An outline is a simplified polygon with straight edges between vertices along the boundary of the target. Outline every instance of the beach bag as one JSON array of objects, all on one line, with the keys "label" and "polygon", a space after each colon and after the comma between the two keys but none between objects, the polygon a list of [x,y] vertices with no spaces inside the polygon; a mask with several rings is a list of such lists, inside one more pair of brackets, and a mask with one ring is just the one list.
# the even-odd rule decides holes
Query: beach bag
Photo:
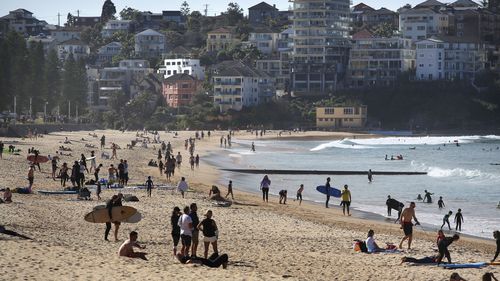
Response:
[{"label": "beach bag", "polygon": [[353,245],[353,249],[357,252],[364,252],[364,253],[368,252],[365,241],[363,241],[356,239],[354,244]]}]

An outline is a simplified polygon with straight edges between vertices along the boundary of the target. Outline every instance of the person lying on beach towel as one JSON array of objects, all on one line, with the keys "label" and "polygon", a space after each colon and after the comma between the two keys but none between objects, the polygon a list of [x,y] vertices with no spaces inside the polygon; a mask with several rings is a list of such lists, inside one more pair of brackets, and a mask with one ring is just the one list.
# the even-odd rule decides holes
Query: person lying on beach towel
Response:
[{"label": "person lying on beach towel", "polygon": [[422,264],[437,264],[437,260],[438,256],[426,256],[428,257],[421,258],[419,259],[411,257],[403,257],[401,260],[401,264],[405,263]]},{"label": "person lying on beach towel", "polygon": [[8,230],[2,225],[0,225],[0,233],[3,234],[9,235],[11,236],[18,237],[29,240],[33,240],[31,238],[24,235],[18,233],[14,231]]},{"label": "person lying on beach towel", "polygon": [[198,258],[196,258],[188,257],[190,256],[183,257],[181,253],[177,253],[176,258],[183,264],[200,264],[213,268],[217,268],[221,266],[222,264],[223,269],[227,269],[228,259],[229,259],[227,254],[218,255],[217,253],[212,254],[208,259],[196,257]]}]

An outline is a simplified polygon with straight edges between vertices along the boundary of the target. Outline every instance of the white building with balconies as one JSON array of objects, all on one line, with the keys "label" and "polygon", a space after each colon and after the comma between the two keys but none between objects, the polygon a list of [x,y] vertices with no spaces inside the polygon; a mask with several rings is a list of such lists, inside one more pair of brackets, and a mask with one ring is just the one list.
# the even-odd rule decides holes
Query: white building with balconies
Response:
[{"label": "white building with balconies", "polygon": [[205,76],[205,68],[200,65],[200,60],[196,59],[186,59],[182,58],[180,59],[165,59],[162,66],[158,69],[157,73],[163,74],[165,79],[176,74],[186,74],[190,75],[194,77],[198,80],[204,80]]}]

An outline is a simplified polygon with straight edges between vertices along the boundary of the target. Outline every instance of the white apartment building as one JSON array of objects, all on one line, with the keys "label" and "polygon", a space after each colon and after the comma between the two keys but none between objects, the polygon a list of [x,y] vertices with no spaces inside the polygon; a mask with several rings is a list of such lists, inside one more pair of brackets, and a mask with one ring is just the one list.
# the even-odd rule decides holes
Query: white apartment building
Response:
[{"label": "white apartment building", "polygon": [[274,32],[268,28],[262,28],[250,33],[248,41],[258,49],[261,53],[265,55],[269,55],[276,52],[278,48],[278,41],[280,36],[280,32]]},{"label": "white apartment building", "polygon": [[416,53],[412,45],[411,39],[404,39],[396,37],[389,38],[373,37],[354,39],[350,52],[350,58],[348,75],[351,87],[384,86],[388,86],[392,84],[402,72],[415,68]]},{"label": "white apartment building", "polygon": [[187,59],[181,58],[183,59],[165,59],[163,65],[158,69],[157,73],[163,74],[165,79],[176,74],[180,74],[184,73],[192,76],[199,80],[204,80],[205,76],[205,68],[200,65],[200,59]]},{"label": "white apartment building", "polygon": [[111,63],[114,56],[118,55],[121,51],[123,45],[119,42],[110,42],[110,43],[98,49],[97,53],[97,57],[96,64],[99,65],[105,64],[107,63]]},{"label": "white apartment building", "polygon": [[417,67],[416,72],[416,79],[421,80],[438,80],[442,79],[449,80],[472,80],[476,73],[484,69],[487,61],[487,56],[488,46],[482,43],[472,42],[458,42],[456,37],[452,40],[441,40],[432,38],[416,42],[416,53],[417,57],[416,62]]},{"label": "white apartment building", "polygon": [[161,54],[165,53],[166,45],[166,39],[165,35],[156,31],[151,29],[146,30],[141,32],[135,35],[135,54],[143,58],[159,57]]},{"label": "white apartment building", "polygon": [[104,26],[101,31],[102,37],[107,38],[111,37],[115,33],[119,32],[123,32],[127,33],[130,31],[132,24],[132,20],[109,20]]},{"label": "white apartment building", "polygon": [[62,61],[66,60],[72,53],[74,60],[77,61],[81,59],[86,59],[90,54],[90,49],[89,45],[78,39],[71,39],[57,45],[58,51],[58,58]]},{"label": "white apartment building", "polygon": [[244,107],[250,107],[267,102],[273,99],[275,95],[274,81],[270,76],[263,72],[255,69],[238,61],[227,61],[216,65],[213,69],[212,81],[214,86],[214,104],[219,107],[221,112],[225,112],[228,110],[234,110],[239,111]]},{"label": "white apartment building", "polygon": [[411,39],[415,42],[421,40],[437,35],[446,35],[449,29],[450,15],[435,9],[427,8],[415,8],[406,10],[400,12],[399,19],[399,29],[403,38]]},{"label": "white apartment building", "polygon": [[72,39],[80,39],[81,33],[82,32],[78,29],[72,28],[61,28],[63,29],[53,30],[51,32],[51,36],[59,42],[63,42]]}]

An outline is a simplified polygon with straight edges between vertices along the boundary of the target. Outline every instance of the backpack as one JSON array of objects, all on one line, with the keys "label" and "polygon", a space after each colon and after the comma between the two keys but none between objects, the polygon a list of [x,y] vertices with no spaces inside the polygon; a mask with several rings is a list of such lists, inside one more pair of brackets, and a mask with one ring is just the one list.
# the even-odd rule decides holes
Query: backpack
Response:
[{"label": "backpack", "polygon": [[366,242],[361,240],[356,239],[354,244],[353,247],[355,251],[360,251],[364,253],[368,252],[366,244]]}]

